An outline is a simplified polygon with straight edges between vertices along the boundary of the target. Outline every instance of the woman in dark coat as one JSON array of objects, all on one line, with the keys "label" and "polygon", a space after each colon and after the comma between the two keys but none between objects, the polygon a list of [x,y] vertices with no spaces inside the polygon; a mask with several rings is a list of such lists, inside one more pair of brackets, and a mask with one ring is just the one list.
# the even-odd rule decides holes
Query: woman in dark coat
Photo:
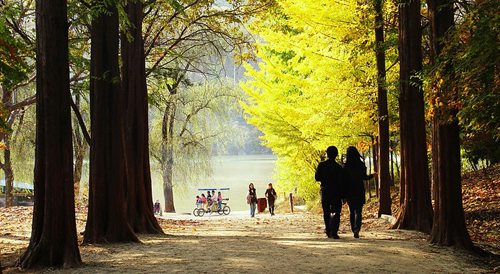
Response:
[{"label": "woman in dark coat", "polygon": [[359,238],[359,232],[361,228],[362,220],[362,208],[366,201],[365,195],[364,180],[368,180],[372,179],[374,175],[366,175],[366,167],[362,159],[360,154],[356,148],[352,146],[347,148],[346,157],[346,162],[343,169],[346,171],[348,178],[348,188],[347,197],[350,213],[350,224],[355,238]]},{"label": "woman in dark coat", "polygon": [[274,214],[274,206],[275,200],[277,195],[275,190],[272,185],[272,183],[268,183],[268,188],[265,193],[265,197],[266,197],[268,201],[269,211],[272,217]]}]

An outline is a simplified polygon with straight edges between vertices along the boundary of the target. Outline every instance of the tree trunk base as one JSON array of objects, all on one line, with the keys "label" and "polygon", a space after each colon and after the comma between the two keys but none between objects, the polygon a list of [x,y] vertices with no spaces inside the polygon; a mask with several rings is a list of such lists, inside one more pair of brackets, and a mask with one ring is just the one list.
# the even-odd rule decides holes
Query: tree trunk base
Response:
[{"label": "tree trunk base", "polygon": [[[19,267],[24,270],[36,268],[49,267],[59,267],[61,266],[66,269],[69,268],[74,268],[80,266],[82,263],[79,253],[75,254],[75,252],[67,251],[63,251],[58,247],[53,247],[51,251],[49,246],[43,246],[40,242],[35,244],[31,244],[23,255],[16,264],[16,267]],[[78,246],[75,246],[76,250],[78,250]]]}]

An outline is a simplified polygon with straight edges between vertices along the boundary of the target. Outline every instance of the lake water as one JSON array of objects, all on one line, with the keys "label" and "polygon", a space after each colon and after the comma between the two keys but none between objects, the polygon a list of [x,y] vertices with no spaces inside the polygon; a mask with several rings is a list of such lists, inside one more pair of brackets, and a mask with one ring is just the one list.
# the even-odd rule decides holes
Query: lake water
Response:
[{"label": "lake water", "polygon": [[[220,188],[227,187],[231,189],[222,194],[224,198],[230,197],[228,204],[232,211],[237,211],[248,210],[249,207],[246,202],[246,197],[249,183],[254,183],[259,198],[263,198],[268,183],[273,183],[273,173],[275,165],[276,156],[272,155],[233,155],[229,156],[214,157],[214,172],[213,177],[205,182],[201,182],[197,185],[188,186],[185,188],[174,188],[174,200],[175,208],[177,213],[188,213],[192,212],[195,205],[195,197],[202,194],[197,188]],[[163,206],[164,202],[162,187],[163,182],[161,176],[153,174],[153,200],[160,200]]]}]

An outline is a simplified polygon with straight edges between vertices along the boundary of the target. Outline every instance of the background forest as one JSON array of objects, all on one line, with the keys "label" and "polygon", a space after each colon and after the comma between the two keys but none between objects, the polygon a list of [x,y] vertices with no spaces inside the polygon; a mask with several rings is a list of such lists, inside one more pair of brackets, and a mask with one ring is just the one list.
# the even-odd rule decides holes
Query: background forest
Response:
[{"label": "background forest", "polygon": [[[461,171],[496,165],[500,160],[499,2],[491,0],[459,1],[437,0],[420,1],[348,0],[303,1],[299,0],[215,0],[100,1],[0,0],[0,83],[2,91],[1,122],[2,157],[0,164],[5,180],[5,205],[13,205],[14,182],[35,182],[35,204],[46,207],[55,206],[49,195],[61,195],[67,210],[50,217],[35,208],[34,219],[46,220],[66,218],[63,230],[34,224],[32,243],[19,263],[22,268],[29,268],[38,263],[37,250],[47,250],[40,232],[47,228],[73,234],[71,220],[73,197],[89,210],[84,243],[138,241],[135,233],[162,233],[151,209],[151,168],[162,174],[165,212],[174,212],[173,189],[211,175],[212,167],[211,156],[231,153],[273,153],[277,156],[275,178],[279,191],[293,192],[313,207],[317,205],[319,186],[312,176],[328,145],[336,145],[342,153],[350,145],[356,145],[377,175],[374,185],[379,202],[378,214],[392,214],[391,190],[400,192],[396,227],[430,233],[430,242],[475,250],[464,223],[461,197]],[[76,238],[67,237],[67,258],[59,254],[48,265],[78,265]],[[71,191],[51,192],[71,177]],[[81,185],[84,162],[89,164],[89,181]],[[53,26],[48,18],[57,18],[59,25]],[[266,148],[254,141],[258,136]],[[60,173],[53,165],[63,167]]]}]

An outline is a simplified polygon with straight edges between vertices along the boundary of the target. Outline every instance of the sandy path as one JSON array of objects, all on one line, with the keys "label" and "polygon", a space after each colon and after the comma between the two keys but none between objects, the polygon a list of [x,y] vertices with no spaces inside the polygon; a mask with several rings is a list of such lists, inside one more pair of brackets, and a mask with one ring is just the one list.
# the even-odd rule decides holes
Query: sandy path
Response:
[{"label": "sandy path", "polygon": [[177,216],[175,220],[161,220],[167,235],[141,235],[142,244],[122,244],[82,246],[81,250],[84,267],[68,270],[49,269],[43,272],[70,273],[122,273],[126,272],[149,273],[195,272],[208,273],[253,273],[257,272],[272,273],[332,273],[336,272],[359,273],[471,273],[486,272],[490,270],[476,263],[474,257],[451,249],[431,247],[424,239],[424,235],[417,232],[382,229],[380,220],[367,220],[365,225],[367,229],[361,232],[361,238],[354,239],[344,223],[341,228],[340,239],[336,240],[325,238],[322,231],[321,217],[317,214],[302,213],[294,214],[279,214],[275,216],[260,215],[256,218],[249,218],[245,214],[232,213],[227,217],[205,217],[201,219],[194,219],[184,216]]}]

